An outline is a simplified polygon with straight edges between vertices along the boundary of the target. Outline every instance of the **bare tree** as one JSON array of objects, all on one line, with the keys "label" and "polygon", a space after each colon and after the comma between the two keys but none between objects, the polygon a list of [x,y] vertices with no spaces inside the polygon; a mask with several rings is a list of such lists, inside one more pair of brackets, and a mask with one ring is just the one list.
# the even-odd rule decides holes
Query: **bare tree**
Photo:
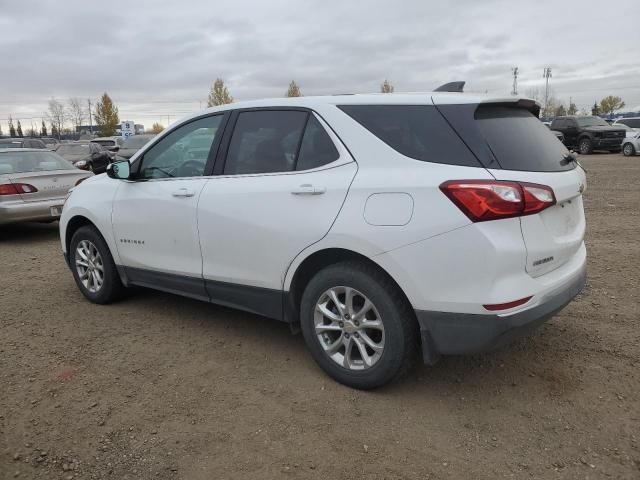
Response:
[{"label": "bare tree", "polygon": [[76,97],[68,99],[68,109],[67,111],[69,120],[70,120],[74,127],[76,127],[76,131],[78,131],[80,126],[82,125],[87,116],[85,109],[81,100]]},{"label": "bare tree", "polygon": [[58,137],[59,137],[66,119],[66,110],[63,104],[52,97],[49,103],[47,117],[49,121],[52,126],[52,131],[54,130],[54,126]]}]

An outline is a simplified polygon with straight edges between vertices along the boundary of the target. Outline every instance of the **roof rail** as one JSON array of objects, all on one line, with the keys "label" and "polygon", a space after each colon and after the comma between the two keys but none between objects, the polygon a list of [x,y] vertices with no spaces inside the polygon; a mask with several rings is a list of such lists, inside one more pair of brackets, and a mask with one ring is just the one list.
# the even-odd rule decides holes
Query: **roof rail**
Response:
[{"label": "roof rail", "polygon": [[466,82],[464,81],[454,81],[442,85],[435,89],[434,92],[449,92],[462,93],[464,86]]}]

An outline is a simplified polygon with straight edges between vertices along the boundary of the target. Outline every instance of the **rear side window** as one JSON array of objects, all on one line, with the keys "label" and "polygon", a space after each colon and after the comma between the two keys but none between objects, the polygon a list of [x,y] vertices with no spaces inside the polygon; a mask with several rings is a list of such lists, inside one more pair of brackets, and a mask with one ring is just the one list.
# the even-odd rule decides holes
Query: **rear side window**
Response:
[{"label": "rear side window", "polygon": [[343,105],[339,108],[396,151],[408,157],[418,160],[429,162],[465,166],[480,167],[481,165],[434,106],[424,105]]},{"label": "rear side window", "polygon": [[568,150],[543,123],[526,108],[496,104],[492,105],[463,104],[459,105],[440,105],[439,109],[484,166],[494,169],[539,172],[550,172],[575,169],[575,163],[566,161]]},{"label": "rear side window", "polygon": [[339,158],[339,153],[330,137],[323,127],[314,115],[310,115],[302,141],[296,165],[296,170],[306,170],[316,168],[332,162]]}]

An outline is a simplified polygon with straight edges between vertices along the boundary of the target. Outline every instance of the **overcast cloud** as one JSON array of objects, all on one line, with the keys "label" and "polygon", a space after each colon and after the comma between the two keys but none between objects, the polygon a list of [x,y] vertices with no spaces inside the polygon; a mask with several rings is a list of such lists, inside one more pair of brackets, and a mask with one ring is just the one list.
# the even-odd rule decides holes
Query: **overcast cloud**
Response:
[{"label": "overcast cloud", "polygon": [[71,96],[95,100],[106,90],[120,109],[120,118],[147,124],[172,121],[205,105],[207,93],[214,78],[223,77],[236,100],[283,96],[289,82],[294,78],[305,95],[377,91],[384,78],[390,79],[398,91],[425,91],[451,80],[467,80],[467,90],[506,94],[511,90],[511,66],[519,66],[519,93],[527,93],[532,87],[544,91],[542,75],[544,66],[552,67],[551,87],[555,95],[566,102],[572,97],[578,107],[588,107],[608,94],[621,95],[628,107],[640,110],[640,62],[637,50],[640,40],[640,1],[565,0],[559,1],[477,0],[453,1],[294,0],[238,1],[185,0],[174,2],[133,0],[124,2],[0,0],[0,47],[2,51],[0,77],[0,125],[7,134],[7,116],[22,120],[23,130],[40,121],[50,97],[65,101]]}]

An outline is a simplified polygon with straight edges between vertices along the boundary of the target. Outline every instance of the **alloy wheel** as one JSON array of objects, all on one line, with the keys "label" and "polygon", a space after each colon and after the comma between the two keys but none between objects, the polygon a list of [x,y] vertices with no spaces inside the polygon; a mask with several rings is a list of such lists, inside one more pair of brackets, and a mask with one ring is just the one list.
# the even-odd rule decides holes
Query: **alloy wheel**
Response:
[{"label": "alloy wheel", "polygon": [[335,363],[349,370],[365,370],[375,365],[383,354],[385,343],[385,330],[381,316],[372,301],[356,289],[344,286],[338,286],[329,289],[322,294],[316,304],[314,312],[314,325],[317,338],[324,351]]},{"label": "alloy wheel", "polygon": [[102,258],[95,244],[88,240],[81,240],[76,247],[75,262],[79,279],[85,288],[92,293],[97,293],[102,288],[104,281],[104,266]]}]

